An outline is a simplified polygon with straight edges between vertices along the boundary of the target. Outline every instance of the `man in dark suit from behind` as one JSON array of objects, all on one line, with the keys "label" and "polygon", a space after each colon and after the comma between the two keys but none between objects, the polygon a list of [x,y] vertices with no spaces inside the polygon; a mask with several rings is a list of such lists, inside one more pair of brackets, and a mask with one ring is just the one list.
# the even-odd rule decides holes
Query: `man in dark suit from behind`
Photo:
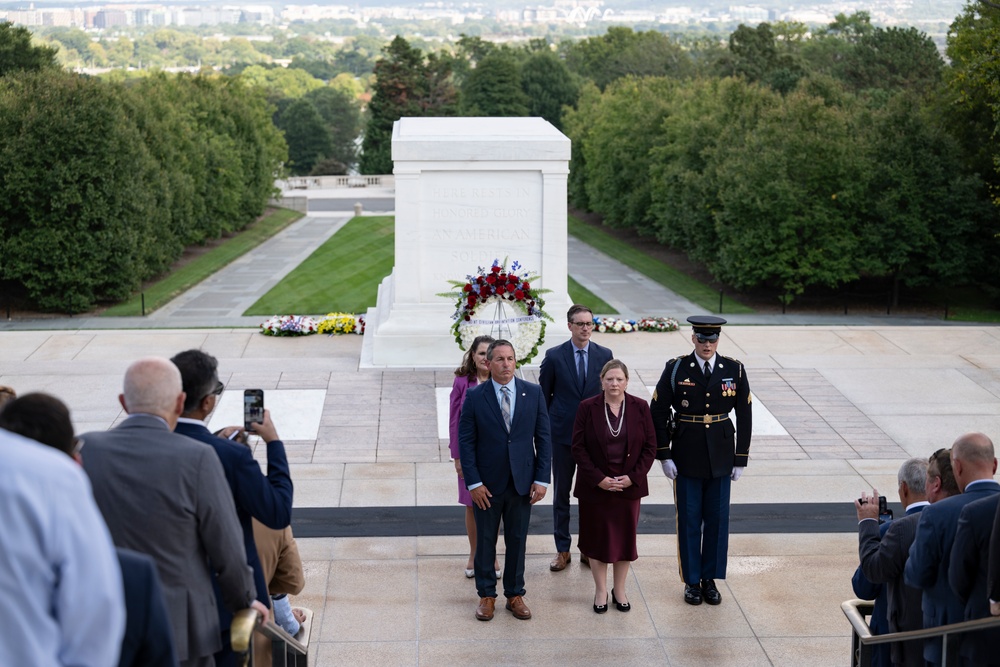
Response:
[{"label": "man in dark suit from behind", "polygon": [[[594,325],[593,313],[587,307],[575,304],[568,310],[567,317],[571,339],[546,351],[539,373],[539,380],[549,415],[552,437],[553,505],[554,540],[557,554],[550,564],[551,571],[561,571],[571,562],[570,505],[570,494],[576,466],[571,452],[572,430],[580,401],[601,392],[600,374],[604,365],[613,358],[612,351],[590,340]],[[581,562],[586,564],[586,556],[581,553]]]},{"label": "man in dark suit from behind", "polygon": [[[983,433],[969,433],[958,438],[951,449],[951,460],[956,482],[962,493],[934,503],[921,512],[916,535],[904,571],[904,580],[907,585],[923,589],[922,606],[925,629],[963,621],[965,614],[964,605],[951,589],[948,581],[951,555],[961,511],[967,504],[1000,492],[1000,485],[992,479],[997,465],[992,441]],[[932,638],[925,641],[924,658],[929,664],[941,664],[943,660],[941,638]],[[950,666],[957,663],[962,636],[949,637],[947,662]]]},{"label": "man in dark suit from behind", "polygon": [[[942,472],[936,463],[932,471],[927,460],[916,458],[908,459],[900,468],[898,474],[898,494],[905,511],[904,516],[879,526],[878,505],[878,493],[874,489],[871,499],[863,493],[860,501],[855,501],[859,525],[859,572],[864,580],[878,586],[884,586],[885,606],[885,626],[879,634],[919,629],[923,627],[921,608],[921,591],[907,586],[903,580],[903,571],[916,531],[919,514],[928,504],[928,489],[934,501],[945,496],[939,490],[947,486],[957,492],[947,451],[943,450],[938,456],[947,467],[947,472]],[[880,664],[904,665],[908,667],[923,667],[923,640],[912,640],[872,647],[886,650],[882,652],[873,650],[873,665],[877,664],[874,656],[879,655]],[[942,483],[942,474],[950,478]],[[873,612],[873,629],[876,624]]]},{"label": "man in dark suit from behind", "polygon": [[[952,590],[965,606],[964,620],[972,620],[989,617],[990,613],[987,586],[991,536],[1000,499],[1000,493],[995,493],[965,505],[960,512],[948,570],[948,579]],[[962,664],[971,667],[994,667],[1000,665],[1000,656],[995,648],[1000,644],[1000,629],[991,629],[965,633],[961,637],[959,652]]]},{"label": "man in dark suit from behind", "polygon": [[218,576],[224,605],[233,612],[252,606],[267,620],[269,609],[257,600],[252,571],[247,562],[240,527],[221,464],[212,449],[205,444],[172,432],[185,400],[179,369],[167,359],[148,357],[137,360],[127,369],[120,401],[129,417],[109,431],[83,434],[87,446],[83,464],[92,481],[95,498],[117,546],[147,554],[156,561],[181,667],[213,667],[215,654],[221,647],[218,612],[212,585],[212,572]]},{"label": "man in dark suit from behind", "polygon": [[[177,663],[170,624],[155,563],[149,556],[116,546],[116,553],[121,571],[125,600],[126,623],[118,667],[175,667]],[[0,415],[0,427],[27,437],[64,453],[82,466],[82,441],[73,437],[74,431],[68,408],[60,399],[42,393],[31,393],[12,401]]]},{"label": "man in dark suit from behind", "polygon": [[[247,561],[253,570],[258,602],[270,607],[267,582],[262,570],[253,534],[252,519],[256,519],[269,528],[280,530],[290,525],[293,496],[293,488],[284,447],[271,420],[269,411],[265,411],[264,422],[253,425],[253,432],[259,435],[267,446],[268,474],[263,474],[249,447],[212,433],[207,428],[206,421],[217,405],[224,386],[217,375],[218,362],[214,357],[200,350],[192,349],[177,354],[171,360],[180,371],[186,396],[183,411],[174,430],[178,433],[210,445],[219,458],[232,494],[241,528]],[[233,616],[222,603],[217,579],[212,581],[218,598],[223,647],[216,655],[216,666],[221,667],[234,667],[236,663],[230,644],[229,631]]]},{"label": "man in dark suit from behind", "polygon": [[548,417],[540,386],[514,378],[516,359],[513,344],[502,339],[492,343],[487,351],[492,379],[468,390],[460,417],[459,440],[463,475],[473,501],[477,533],[476,555],[474,561],[476,587],[480,599],[475,615],[478,620],[490,621],[494,614],[497,578],[493,567],[500,524],[503,523],[506,550],[503,583],[506,607],[519,620],[531,619],[531,613],[523,599],[525,554],[531,507],[545,496],[550,477],[551,447]]}]

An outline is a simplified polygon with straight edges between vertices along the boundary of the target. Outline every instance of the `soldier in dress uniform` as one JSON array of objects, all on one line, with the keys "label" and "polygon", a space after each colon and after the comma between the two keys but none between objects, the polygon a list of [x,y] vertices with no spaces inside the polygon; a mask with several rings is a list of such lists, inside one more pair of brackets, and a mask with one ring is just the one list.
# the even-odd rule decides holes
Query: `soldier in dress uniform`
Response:
[{"label": "soldier in dress uniform", "polygon": [[[731,482],[738,480],[748,461],[752,424],[750,388],[743,363],[716,353],[724,318],[711,316],[691,316],[687,321],[693,325],[693,353],[669,360],[654,391],[651,411],[657,435],[657,456],[667,477],[674,481],[677,533],[680,573],[685,585],[684,600],[690,604],[720,604],[721,597],[714,580],[726,578]],[[668,426],[672,419],[675,426],[672,435]],[[736,420],[735,425],[729,415],[734,409]]]}]

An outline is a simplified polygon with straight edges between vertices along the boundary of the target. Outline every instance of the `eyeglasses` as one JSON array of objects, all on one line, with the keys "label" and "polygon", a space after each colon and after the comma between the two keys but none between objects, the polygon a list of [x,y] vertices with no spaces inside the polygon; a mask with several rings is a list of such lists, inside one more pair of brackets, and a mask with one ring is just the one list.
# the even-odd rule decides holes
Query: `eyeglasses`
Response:
[{"label": "eyeglasses", "polygon": [[217,380],[217,383],[215,387],[212,391],[205,395],[205,398],[212,395],[218,396],[222,394],[225,388],[225,386],[222,382]]},{"label": "eyeglasses", "polygon": [[582,322],[571,322],[572,325],[582,328],[594,328],[594,321],[584,321]]},{"label": "eyeglasses", "polygon": [[718,342],[719,336],[715,334],[708,336],[701,335],[699,334],[695,334],[695,337],[698,343],[702,344],[709,343],[713,343]]},{"label": "eyeglasses", "polygon": [[72,444],[71,453],[74,456],[79,454],[85,444],[85,440],[83,438],[75,437]]}]

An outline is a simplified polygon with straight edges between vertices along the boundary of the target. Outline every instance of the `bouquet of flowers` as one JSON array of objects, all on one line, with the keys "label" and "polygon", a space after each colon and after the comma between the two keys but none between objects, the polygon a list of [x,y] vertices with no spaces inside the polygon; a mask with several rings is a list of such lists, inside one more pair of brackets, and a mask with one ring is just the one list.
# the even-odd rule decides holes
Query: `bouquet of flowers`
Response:
[{"label": "bouquet of flowers", "polygon": [[303,336],[317,333],[318,327],[317,323],[313,318],[306,316],[298,316],[290,315],[280,316],[274,315],[259,326],[262,334],[272,336]]},{"label": "bouquet of flowers", "polygon": [[677,320],[672,318],[656,317],[644,317],[638,323],[638,331],[663,332],[669,332],[679,330],[679,324]]},{"label": "bouquet of flowers", "polygon": [[637,330],[637,323],[633,320],[627,320],[611,317],[594,317],[595,329],[601,333],[625,333]]},{"label": "bouquet of flowers", "polygon": [[496,259],[490,268],[478,267],[476,275],[467,275],[465,281],[449,281],[456,291],[437,294],[456,301],[456,309],[453,315],[454,322],[451,329],[460,348],[465,351],[477,335],[485,335],[507,338],[514,346],[519,366],[530,362],[538,353],[538,347],[544,340],[545,320],[552,320],[543,310],[544,302],[541,294],[550,291],[536,289],[530,285],[540,277],[526,271],[516,261],[508,268],[506,258],[503,263]]},{"label": "bouquet of flowers", "polygon": [[359,335],[364,333],[364,328],[365,324],[363,315],[356,315],[338,312],[328,313],[318,324],[318,332],[329,335],[354,333]]}]

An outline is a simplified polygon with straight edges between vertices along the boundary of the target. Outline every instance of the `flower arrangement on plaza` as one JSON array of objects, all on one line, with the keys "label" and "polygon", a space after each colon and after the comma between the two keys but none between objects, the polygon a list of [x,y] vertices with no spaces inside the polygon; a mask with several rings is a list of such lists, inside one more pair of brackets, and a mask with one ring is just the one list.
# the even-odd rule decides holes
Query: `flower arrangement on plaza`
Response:
[{"label": "flower arrangement on plaza", "polygon": [[502,264],[497,258],[489,268],[479,267],[475,275],[467,275],[465,281],[449,281],[456,291],[437,294],[455,300],[456,305],[451,330],[461,350],[466,350],[476,336],[485,335],[507,338],[514,346],[519,366],[529,363],[538,353],[540,345],[544,342],[545,320],[553,321],[543,310],[544,300],[541,295],[549,291],[532,287],[532,283],[538,280],[540,276],[530,274],[515,260],[508,269],[506,257]]},{"label": "flower arrangement on plaza", "polygon": [[330,312],[319,322],[318,329],[318,333],[331,335],[338,334],[348,334],[352,333],[360,335],[364,334],[365,324],[365,320],[363,315],[357,315],[339,312]]},{"label": "flower arrangement on plaza", "polygon": [[679,330],[679,323],[675,318],[655,317],[644,317],[638,321],[637,327],[639,331],[658,332],[670,332]]},{"label": "flower arrangement on plaza", "polygon": [[309,316],[284,315],[280,316],[276,315],[269,318],[260,325],[260,332],[265,335],[290,337],[295,336],[303,336],[321,333],[332,335],[354,333],[359,335],[364,333],[365,325],[364,316],[335,312],[328,314],[319,321]]},{"label": "flower arrangement on plaza", "polygon": [[595,330],[601,333],[626,333],[638,330],[636,320],[628,320],[612,317],[594,317]]},{"label": "flower arrangement on plaza", "polygon": [[595,331],[602,333],[626,333],[635,331],[664,332],[676,331],[680,328],[677,319],[661,317],[644,317],[638,321],[613,317],[600,317],[594,316]]},{"label": "flower arrangement on plaza", "polygon": [[260,325],[260,332],[265,335],[272,336],[301,336],[315,334],[318,329],[318,324],[315,319],[307,316],[301,316],[287,315],[281,316],[275,315],[268,319]]}]

